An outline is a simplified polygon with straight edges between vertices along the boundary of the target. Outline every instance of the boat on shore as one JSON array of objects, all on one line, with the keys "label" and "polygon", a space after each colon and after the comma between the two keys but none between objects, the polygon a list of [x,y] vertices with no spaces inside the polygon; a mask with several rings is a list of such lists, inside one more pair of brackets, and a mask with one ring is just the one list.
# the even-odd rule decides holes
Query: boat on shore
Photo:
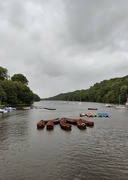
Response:
[{"label": "boat on shore", "polygon": [[6,113],[16,110],[16,108],[10,107],[5,107],[2,109],[0,109],[0,113]]}]

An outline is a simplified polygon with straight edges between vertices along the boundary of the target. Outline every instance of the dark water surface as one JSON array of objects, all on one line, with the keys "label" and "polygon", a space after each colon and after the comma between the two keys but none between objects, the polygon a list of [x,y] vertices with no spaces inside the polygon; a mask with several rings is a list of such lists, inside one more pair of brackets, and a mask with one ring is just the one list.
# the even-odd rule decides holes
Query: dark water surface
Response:
[{"label": "dark water surface", "polygon": [[[128,110],[124,109],[116,109],[106,108],[104,104],[94,103],[88,103],[84,102],[81,106],[77,103],[73,104],[69,104],[59,101],[44,101],[33,104],[34,105],[53,108],[57,109],[52,111],[41,109],[17,110],[4,115],[0,114],[0,180],[73,180],[128,180]],[[89,107],[95,107],[99,109],[94,112],[106,112],[110,114],[110,118],[102,118],[98,117],[92,118],[83,117],[83,119],[94,121],[95,124],[93,128],[86,127],[88,128],[85,130],[79,130],[76,126],[72,126],[72,130],[69,132],[62,130],[59,125],[56,124],[53,131],[47,131],[45,127],[43,130],[37,130],[36,125],[39,120],[44,119],[52,119],[58,117],[62,117],[79,118],[79,114],[83,112],[90,112],[86,109]]]}]

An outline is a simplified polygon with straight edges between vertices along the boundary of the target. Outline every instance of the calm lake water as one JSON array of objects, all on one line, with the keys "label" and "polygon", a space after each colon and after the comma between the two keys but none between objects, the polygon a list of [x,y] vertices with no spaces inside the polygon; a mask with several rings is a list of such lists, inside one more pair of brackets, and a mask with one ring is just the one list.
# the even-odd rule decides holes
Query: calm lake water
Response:
[{"label": "calm lake water", "polygon": [[[54,108],[57,110],[32,109],[28,110],[17,110],[4,115],[0,114],[0,180],[73,180],[128,180],[128,110],[124,109],[118,109],[106,108],[105,104],[95,103],[88,103],[84,102],[81,106],[77,103],[73,104],[68,104],[61,101],[43,101],[33,104],[36,106]],[[45,127],[43,130],[37,130],[36,123],[42,119],[46,120],[61,117],[79,118],[79,114],[85,112],[90,112],[86,109],[89,107],[94,107],[99,109],[91,112],[104,112],[109,113],[110,118],[104,118],[100,117],[90,118],[84,117],[82,118],[95,122],[94,127],[83,130],[78,129],[75,125],[72,125],[72,129],[69,133],[63,130],[56,124],[53,131],[47,131]]]}]

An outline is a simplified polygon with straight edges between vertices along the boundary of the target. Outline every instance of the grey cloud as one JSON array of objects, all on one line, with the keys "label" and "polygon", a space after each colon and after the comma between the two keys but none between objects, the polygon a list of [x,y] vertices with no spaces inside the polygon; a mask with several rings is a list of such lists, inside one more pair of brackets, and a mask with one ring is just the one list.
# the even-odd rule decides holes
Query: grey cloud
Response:
[{"label": "grey cloud", "polygon": [[88,88],[95,83],[105,79],[113,78],[114,77],[127,75],[128,63],[128,17],[127,7],[128,1],[124,0],[88,0],[46,0],[36,0],[21,1],[13,0],[7,1],[0,1],[0,21],[1,19],[0,28],[0,66],[7,68],[11,75],[18,73],[23,73],[29,81],[30,88],[36,93],[43,97],[53,96],[59,93]]},{"label": "grey cloud", "polygon": [[85,52],[86,51],[91,50],[98,50],[107,46],[110,46],[112,49],[114,45],[115,47],[118,40],[119,41],[126,38],[128,34],[127,32],[128,24],[127,8],[128,2],[127,0],[122,1],[108,0],[110,1],[100,0],[97,1],[93,0],[89,1],[85,0],[77,1],[78,0],[71,1],[67,0],[66,3],[66,7],[68,27],[69,33],[70,43],[84,47]]}]

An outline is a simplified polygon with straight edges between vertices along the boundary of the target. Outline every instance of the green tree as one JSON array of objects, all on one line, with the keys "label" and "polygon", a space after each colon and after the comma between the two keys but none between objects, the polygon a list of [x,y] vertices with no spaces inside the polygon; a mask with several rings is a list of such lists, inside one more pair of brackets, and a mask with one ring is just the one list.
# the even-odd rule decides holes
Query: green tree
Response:
[{"label": "green tree", "polygon": [[7,99],[7,94],[6,94],[0,84],[0,102],[3,102],[1,101],[5,102]]},{"label": "green tree", "polygon": [[6,68],[0,67],[0,80],[4,80],[9,78],[8,71]]},{"label": "green tree", "polygon": [[1,86],[4,91],[5,94],[6,92],[6,102],[9,104],[16,104],[18,101],[17,96],[17,92],[15,86],[12,82],[11,80],[4,80],[1,82]]},{"label": "green tree", "polygon": [[40,97],[36,94],[34,94],[34,101],[40,101]]},{"label": "green tree", "polygon": [[23,84],[28,85],[28,81],[26,77],[22,74],[14,74],[11,78],[12,81],[17,81],[22,83]]},{"label": "green tree", "polygon": [[24,84],[23,84],[20,82],[14,81],[13,83],[15,86],[17,94],[18,103],[21,104],[29,104],[33,102],[34,100],[34,94],[30,89],[29,87]]}]

